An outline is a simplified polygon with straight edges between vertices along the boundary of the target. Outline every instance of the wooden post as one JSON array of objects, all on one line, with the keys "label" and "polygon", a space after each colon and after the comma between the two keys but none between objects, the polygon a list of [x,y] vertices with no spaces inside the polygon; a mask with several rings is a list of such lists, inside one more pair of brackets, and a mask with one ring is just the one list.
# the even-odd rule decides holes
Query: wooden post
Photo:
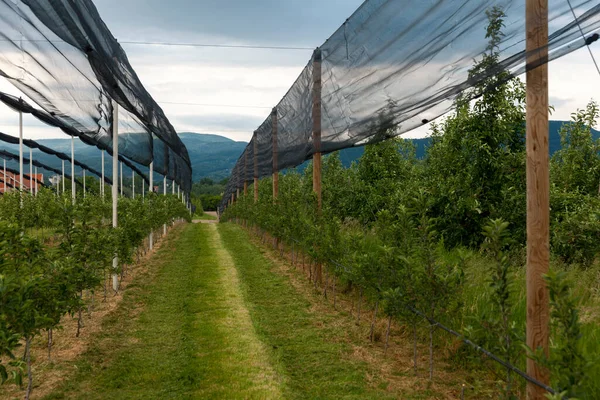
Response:
[{"label": "wooden post", "polygon": [[[526,108],[527,194],[527,287],[526,340],[528,346],[533,350],[540,348],[548,355],[549,331],[549,294],[542,275],[548,273],[549,263],[549,146],[548,137],[549,133],[548,114],[549,110],[548,99],[548,0],[527,0],[526,5],[527,95]],[[527,373],[542,383],[549,384],[549,372],[531,359],[527,359]],[[527,399],[532,400],[545,399],[546,390],[527,382]]]},{"label": "wooden post", "polygon": [[273,108],[271,115],[272,121],[272,145],[273,179],[273,201],[275,202],[278,196],[278,151],[277,136],[278,130],[277,123],[278,125],[277,109]]},{"label": "wooden post", "polygon": [[254,177],[254,203],[258,202],[258,174],[257,153],[258,150],[257,135],[255,130],[253,140],[253,145]]},{"label": "wooden post", "polygon": [[[312,104],[313,134],[313,143],[314,147],[313,160],[313,190],[317,197],[317,208],[316,212],[320,214],[322,210],[321,170],[321,88],[322,84],[321,73],[321,62],[322,60],[320,48],[317,48],[313,55],[313,81]],[[322,265],[318,263],[315,270],[315,282],[322,283]]]},{"label": "wooden post", "polygon": [[314,147],[313,162],[313,189],[317,197],[318,212],[320,212],[322,207],[321,184],[321,86],[322,82],[321,77],[321,51],[318,47],[313,54],[313,81],[312,104],[313,134],[313,143]]},{"label": "wooden post", "polygon": [[248,194],[248,183],[247,176],[248,178],[247,171],[247,148],[244,154],[244,184],[243,188],[244,192],[244,196],[247,196]]},{"label": "wooden post", "polygon": [[235,200],[235,196],[234,198],[235,194],[233,192],[231,195],[231,203],[230,203],[232,206]]}]

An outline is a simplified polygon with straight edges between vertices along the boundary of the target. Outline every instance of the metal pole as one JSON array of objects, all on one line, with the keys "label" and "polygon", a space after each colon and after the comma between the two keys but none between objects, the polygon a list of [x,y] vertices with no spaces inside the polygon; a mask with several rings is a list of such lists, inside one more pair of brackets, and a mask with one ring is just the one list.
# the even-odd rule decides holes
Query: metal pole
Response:
[{"label": "metal pole", "polygon": [[86,196],[86,178],[85,169],[82,169],[83,177],[83,198],[87,197]]},{"label": "metal pole", "polygon": [[135,199],[135,173],[132,169],[132,199]]},{"label": "metal pole", "polygon": [[[165,175],[163,179],[163,195],[166,196],[167,192],[167,176]],[[167,226],[165,223],[163,226],[163,235],[166,235],[167,231]]]},{"label": "metal pole", "polygon": [[74,136],[72,136],[71,147],[71,181],[72,199],[72,203],[75,204],[76,194],[75,172],[74,151]]},{"label": "metal pole", "polygon": [[172,193],[174,196],[175,192],[175,182],[173,179],[172,184]]},{"label": "metal pole", "polygon": [[[113,153],[112,166],[113,184],[111,188],[112,194],[112,225],[115,229],[118,225],[118,166],[119,168],[118,154],[118,103],[113,100],[113,143],[112,141]],[[113,269],[116,271],[112,274],[113,282],[113,288],[116,292],[119,288],[118,275],[115,273],[118,268],[118,259],[116,253],[113,262]]]},{"label": "metal pole", "polygon": [[65,160],[62,160],[62,193],[65,193]]},{"label": "metal pole", "polygon": [[8,178],[7,180],[6,169],[6,159],[3,159],[3,167],[4,165],[3,174],[3,181],[4,193],[8,191],[7,186]]},{"label": "metal pole", "polygon": [[38,170],[36,166],[34,171],[35,181],[35,195],[37,196],[39,189],[39,184],[37,180],[38,172]]},{"label": "metal pole", "polygon": [[145,196],[145,182],[142,177],[142,183],[141,181],[142,187],[142,197],[144,200]]},{"label": "metal pole", "polygon": [[[549,324],[550,316],[548,291],[543,275],[548,273],[549,265],[549,130],[548,115],[549,111],[548,90],[548,0],[526,0],[526,49],[527,53],[526,94],[527,212],[527,270],[526,274],[527,302],[526,325],[526,342],[529,348],[535,351],[540,348],[547,357],[549,348]],[[532,359],[527,358],[527,373],[541,383],[549,384],[549,371]],[[527,382],[527,398],[531,400],[545,400],[546,391],[538,386]]]},{"label": "metal pole", "polygon": [[23,115],[21,111],[19,111],[19,167],[20,179],[20,183],[19,187],[22,192],[24,188],[23,167]]}]

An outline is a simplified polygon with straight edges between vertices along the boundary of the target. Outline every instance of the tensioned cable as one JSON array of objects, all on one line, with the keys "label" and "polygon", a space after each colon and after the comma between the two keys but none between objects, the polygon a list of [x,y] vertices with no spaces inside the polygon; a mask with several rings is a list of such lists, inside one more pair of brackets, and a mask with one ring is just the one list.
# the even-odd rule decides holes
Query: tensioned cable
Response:
[{"label": "tensioned cable", "polygon": [[239,105],[214,104],[193,103],[179,102],[174,102],[158,101],[156,102],[160,104],[183,105],[201,106],[208,107],[215,107],[238,108],[246,108],[267,109],[272,109],[272,107],[262,106]]},{"label": "tensioned cable", "polygon": [[[581,34],[582,38],[586,44],[586,46],[594,64],[597,71],[600,77],[600,68],[597,63],[592,51],[591,52],[590,43],[588,43],[588,39],[586,38],[584,33],[579,22],[579,20],[575,13],[575,12],[570,0],[567,0],[567,2],[574,18],[577,25]],[[598,37],[596,33],[596,41]]]},{"label": "tensioned cable", "polygon": [[[279,46],[257,45],[237,45],[229,44],[207,43],[188,43],[166,42],[138,41],[119,41],[120,44],[139,45],[166,46],[193,47],[202,47],[225,48],[254,49],[283,50],[299,50],[303,51],[308,50],[315,50],[311,47],[291,46]],[[2,42],[18,42],[16,41],[24,42],[65,43],[67,43],[61,40],[52,40],[10,39],[3,39]]]},{"label": "tensioned cable", "polygon": [[280,46],[252,45],[236,45],[222,44],[200,43],[186,43],[164,42],[157,42],[135,41],[120,41],[119,44],[145,45],[168,46],[196,47],[232,48],[251,49],[289,50],[314,50],[314,48],[308,47]]}]

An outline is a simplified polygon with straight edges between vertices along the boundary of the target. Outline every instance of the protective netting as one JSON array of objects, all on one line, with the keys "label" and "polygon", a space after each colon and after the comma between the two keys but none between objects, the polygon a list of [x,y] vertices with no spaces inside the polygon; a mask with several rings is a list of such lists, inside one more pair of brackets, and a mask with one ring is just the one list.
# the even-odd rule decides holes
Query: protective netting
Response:
[{"label": "protective netting", "polygon": [[[24,146],[33,149],[37,149],[43,153],[55,156],[60,159],[71,162],[71,156],[61,152],[52,149],[46,146],[40,144],[33,140],[25,139],[23,141]],[[147,176],[136,166],[128,160],[120,156],[119,159],[122,162],[135,172],[147,183],[149,182]],[[101,172],[80,161],[75,158],[74,162],[76,166],[89,172],[99,177],[102,177]],[[14,145],[19,145],[19,139],[10,135],[0,132],[0,142],[2,142]],[[105,182],[112,185],[112,180],[108,178],[105,173]]]},{"label": "protective netting", "polygon": [[[384,140],[390,132],[386,127],[394,127],[393,135],[400,135],[431,121],[449,111],[458,95],[466,95],[465,91],[501,71],[508,71],[515,77],[526,71],[525,30],[525,1],[521,0],[367,0],[314,54],[320,61],[322,87],[321,98],[321,152],[325,153]],[[311,158],[315,151],[313,140],[313,65],[319,65],[311,60],[277,106],[277,165],[273,169],[273,134],[271,128],[272,115],[256,130],[256,134],[234,168],[221,205],[223,207],[242,183],[287,168],[296,166]],[[600,6],[596,0],[571,0],[578,18],[576,22],[566,0],[549,0],[549,25],[548,62],[596,41],[600,27]],[[500,55],[499,64],[474,76],[468,76],[474,59],[481,59],[487,50],[489,39],[485,37],[488,20],[486,12],[498,7],[505,13],[503,34],[497,49]],[[244,169],[244,158],[252,153],[253,158]],[[255,161],[258,170],[254,174]]]},{"label": "protective netting", "polygon": [[[12,173],[15,177],[19,175],[18,170],[11,168],[7,167],[6,170],[7,174],[4,176],[4,169],[0,168],[1,175],[0,176],[0,183],[3,183],[5,188],[17,189],[19,185],[18,182],[13,181],[10,179],[8,179],[8,173]],[[32,179],[32,181],[37,183],[38,185],[42,187],[46,186],[45,183],[37,179]],[[2,155],[0,155],[0,159],[3,159]],[[1,192],[2,196],[5,193]]]},{"label": "protective netting", "polygon": [[[66,0],[47,1],[41,0],[0,0],[0,73],[45,111],[32,114],[50,124],[79,137],[82,141],[110,151],[112,145],[113,99],[119,104],[119,154],[142,165],[148,166],[156,153],[155,148],[158,143],[167,148],[160,160],[154,160],[154,171],[174,179],[188,192],[191,187],[191,166],[187,150],[161,109],[142,85],[121,47],[101,19],[91,0]],[[19,102],[12,107],[19,109]]]},{"label": "protective netting", "polygon": [[[52,172],[58,175],[62,175],[62,171],[48,165],[35,160],[32,161],[33,166],[40,168],[47,171]],[[18,161],[20,155],[9,152],[5,150],[0,150],[0,159]],[[20,172],[16,169],[8,167],[5,169],[15,175],[20,175]],[[65,171],[64,175],[66,179],[71,179],[71,175],[66,172]],[[26,163],[29,165],[30,159],[26,157],[23,158],[25,164]],[[82,183],[75,179],[76,184],[82,186]],[[23,172],[24,177],[28,177],[28,172]],[[35,179],[36,182],[45,186],[45,184]],[[3,171],[3,167],[4,166],[0,167],[0,171]]]}]

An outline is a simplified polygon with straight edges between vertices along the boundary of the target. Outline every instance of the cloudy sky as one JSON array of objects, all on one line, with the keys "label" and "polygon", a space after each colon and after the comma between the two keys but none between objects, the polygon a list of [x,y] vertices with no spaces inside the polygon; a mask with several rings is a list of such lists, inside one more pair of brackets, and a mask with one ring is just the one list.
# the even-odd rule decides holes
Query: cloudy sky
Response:
[{"label": "cloudy sky", "polygon": [[[177,131],[219,134],[237,140],[249,141],[253,131],[266,117],[273,106],[281,99],[308,61],[313,49],[329,37],[360,4],[363,0],[169,0],[94,0],[99,12],[112,33],[122,44],[133,67],[149,92],[162,107]],[[566,119],[578,107],[582,107],[595,96],[600,86],[600,79],[585,48],[550,64],[550,88],[551,102],[557,108],[552,119]],[[168,46],[129,44],[129,41],[301,47],[305,50],[250,49]],[[25,138],[65,137],[55,129],[46,128],[30,116],[25,116]],[[16,135],[17,115],[2,108],[0,112],[0,131]],[[9,83],[1,81],[0,90],[15,94],[19,93]],[[591,48],[600,60],[600,42]],[[406,136],[424,136],[421,129]]]}]

